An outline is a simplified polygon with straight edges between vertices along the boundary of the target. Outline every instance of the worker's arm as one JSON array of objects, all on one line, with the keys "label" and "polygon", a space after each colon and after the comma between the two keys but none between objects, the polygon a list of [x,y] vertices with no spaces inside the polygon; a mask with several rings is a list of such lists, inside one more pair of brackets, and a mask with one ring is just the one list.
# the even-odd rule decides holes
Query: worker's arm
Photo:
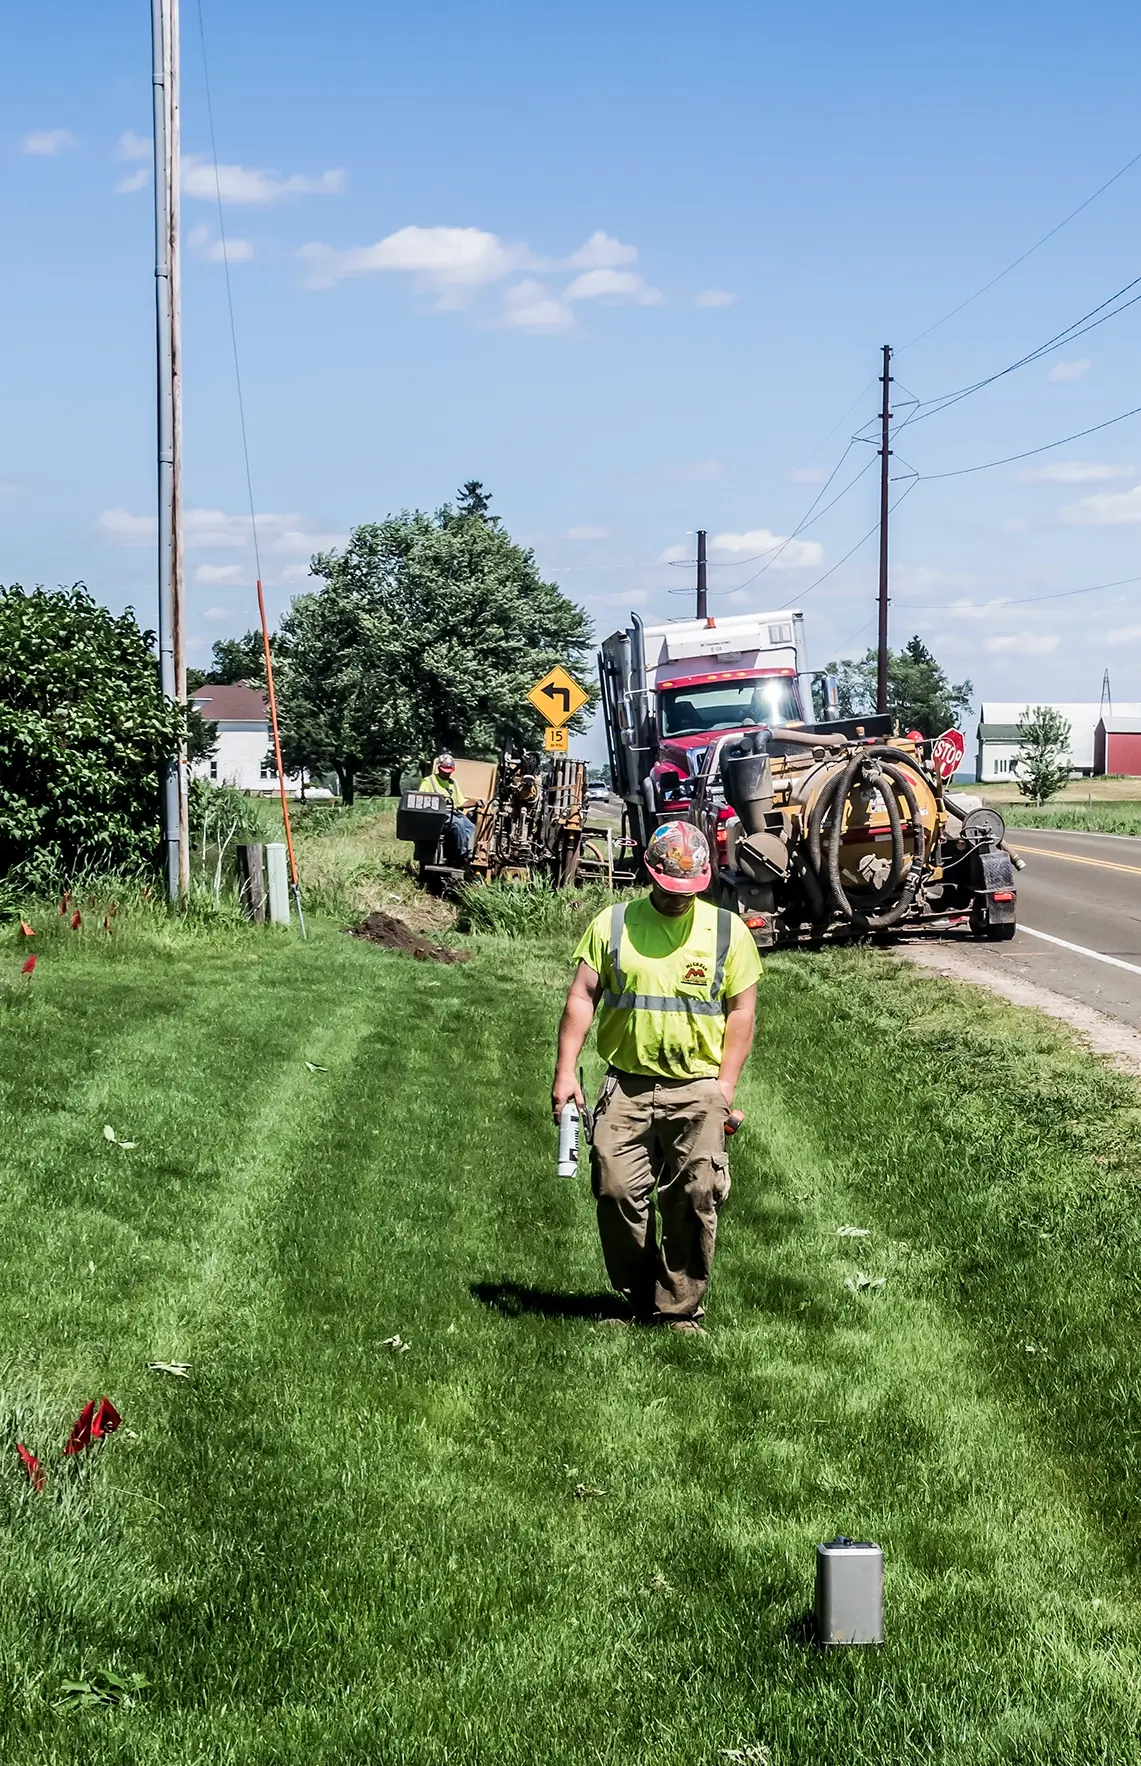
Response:
[{"label": "worker's arm", "polygon": [[551,1094],[553,1116],[557,1121],[567,1101],[573,1099],[581,1109],[585,1101],[576,1073],[578,1059],[590,1029],[601,988],[600,976],[584,961],[580,961],[565,1004],[559,1028],[555,1074]]},{"label": "worker's arm", "polygon": [[723,1052],[718,1081],[731,1108],[734,1102],[735,1090],[751,1048],[754,1035],[757,988],[756,983],[726,1001],[726,1016]]}]

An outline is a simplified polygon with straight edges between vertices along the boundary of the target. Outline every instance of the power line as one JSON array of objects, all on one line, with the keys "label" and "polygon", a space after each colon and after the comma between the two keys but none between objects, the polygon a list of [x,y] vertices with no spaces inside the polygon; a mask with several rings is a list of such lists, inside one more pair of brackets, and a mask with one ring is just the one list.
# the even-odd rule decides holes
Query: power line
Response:
[{"label": "power line", "polygon": [[970,466],[937,473],[925,473],[920,475],[926,482],[966,475],[1022,460],[1067,444],[1106,429],[1141,413],[1141,405],[1103,422],[1046,444],[1008,456]]},{"label": "power line", "polygon": [[[1084,595],[1141,582],[1141,575],[1066,591],[1057,591],[1029,597],[1011,598],[1001,598],[985,605],[998,611],[1010,607]],[[935,611],[950,613],[956,611],[955,607],[946,603],[923,604],[900,601],[895,604],[911,611]]]},{"label": "power line", "polygon": [[1037,241],[996,275],[948,312],[902,346],[901,350],[909,349],[927,337],[987,292],[1025,261],[1081,213],[1141,160],[1141,152],[1134,156],[1095,191]]},{"label": "power line", "polygon": [[1108,312],[1103,311],[1141,283],[1140,275],[1061,331],[1014,362],[988,376],[952,392],[924,401],[923,409],[913,414],[910,421],[923,421],[933,416],[1058,348],[1076,340],[1141,301],[1140,293]]},{"label": "power line", "polygon": [[243,455],[257,577],[261,579],[260,558],[241,372],[223,208],[202,6],[202,0],[197,0],[197,7],[207,113],[214,173],[220,237],[225,283]]},{"label": "power line", "polygon": [[[804,598],[832,575],[859,550],[871,537],[879,532],[879,521],[877,521],[862,538],[827,571],[805,589],[781,605],[781,610],[790,607]],[[897,508],[920,480],[913,477],[909,484],[890,507],[889,514]]]}]

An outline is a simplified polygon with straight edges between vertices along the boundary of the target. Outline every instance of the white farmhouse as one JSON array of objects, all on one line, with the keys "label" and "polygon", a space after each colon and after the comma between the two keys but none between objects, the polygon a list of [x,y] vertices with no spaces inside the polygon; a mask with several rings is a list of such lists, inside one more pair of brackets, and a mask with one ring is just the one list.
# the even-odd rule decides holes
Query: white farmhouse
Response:
[{"label": "white farmhouse", "polygon": [[[220,686],[205,684],[187,696],[206,722],[218,725],[216,745],[211,758],[193,764],[191,774],[253,794],[276,795],[280,789],[272,755],[273,744],[266,693],[245,683]],[[299,796],[302,788],[299,774],[286,779],[286,795]],[[306,785],[306,797],[328,799],[332,795],[325,788]]]},{"label": "white farmhouse", "polygon": [[[1100,702],[1049,702],[1032,697],[1016,702],[983,702],[979,726],[976,777],[981,782],[1011,782],[1015,776],[1013,766],[1020,744],[1018,725],[1025,711],[1046,703],[1067,720],[1071,726],[1069,763],[1073,771],[1084,776],[1093,775],[1095,762],[1095,732],[1103,710]],[[1141,702],[1124,702],[1113,706],[1116,713],[1131,719],[1141,712]]]}]

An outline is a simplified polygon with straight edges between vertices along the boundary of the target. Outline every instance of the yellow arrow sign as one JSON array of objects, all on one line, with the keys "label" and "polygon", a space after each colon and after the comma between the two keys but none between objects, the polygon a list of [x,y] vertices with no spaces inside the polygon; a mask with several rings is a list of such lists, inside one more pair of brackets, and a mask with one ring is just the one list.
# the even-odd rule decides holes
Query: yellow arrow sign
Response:
[{"label": "yellow arrow sign", "polygon": [[532,687],[527,696],[542,718],[551,726],[560,727],[568,723],[577,711],[588,702],[589,694],[560,666],[556,665]]}]

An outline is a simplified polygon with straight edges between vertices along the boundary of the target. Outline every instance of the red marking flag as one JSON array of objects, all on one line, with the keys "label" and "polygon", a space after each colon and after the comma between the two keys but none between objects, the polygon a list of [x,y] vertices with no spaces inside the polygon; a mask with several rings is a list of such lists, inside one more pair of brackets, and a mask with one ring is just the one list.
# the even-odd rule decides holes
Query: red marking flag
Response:
[{"label": "red marking flag", "polygon": [[82,919],[80,911],[76,910],[72,916],[70,924],[72,930],[76,930],[80,928],[82,924]]},{"label": "red marking flag", "polygon": [[30,976],[34,971],[37,959],[35,954],[31,954],[22,964],[21,973],[25,975]]},{"label": "red marking flag", "polygon": [[17,1443],[17,1453],[27,1472],[30,1481],[37,1492],[42,1492],[45,1486],[45,1477],[37,1457],[21,1443]]},{"label": "red marking flag", "polygon": [[21,918],[19,923],[21,934],[26,938],[30,938],[35,936],[34,929],[30,927],[26,920]]}]

